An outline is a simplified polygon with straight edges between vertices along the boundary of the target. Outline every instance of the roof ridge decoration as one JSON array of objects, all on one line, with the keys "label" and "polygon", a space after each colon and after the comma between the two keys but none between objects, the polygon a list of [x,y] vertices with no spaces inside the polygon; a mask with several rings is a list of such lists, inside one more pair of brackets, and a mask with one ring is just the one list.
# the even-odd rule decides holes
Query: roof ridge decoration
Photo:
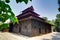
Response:
[{"label": "roof ridge decoration", "polygon": [[33,11],[34,13],[34,9],[32,5],[31,7],[29,7],[26,9],[22,11],[22,13],[26,13],[28,11]]}]

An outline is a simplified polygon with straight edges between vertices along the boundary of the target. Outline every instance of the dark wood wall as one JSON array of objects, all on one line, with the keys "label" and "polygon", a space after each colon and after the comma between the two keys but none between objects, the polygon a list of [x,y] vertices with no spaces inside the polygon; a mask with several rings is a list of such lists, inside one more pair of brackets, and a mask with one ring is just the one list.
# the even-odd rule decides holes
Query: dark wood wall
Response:
[{"label": "dark wood wall", "polygon": [[36,29],[38,34],[44,34],[52,32],[51,31],[51,25],[47,24],[43,22],[32,19],[31,22],[32,20],[32,30],[33,28]]}]

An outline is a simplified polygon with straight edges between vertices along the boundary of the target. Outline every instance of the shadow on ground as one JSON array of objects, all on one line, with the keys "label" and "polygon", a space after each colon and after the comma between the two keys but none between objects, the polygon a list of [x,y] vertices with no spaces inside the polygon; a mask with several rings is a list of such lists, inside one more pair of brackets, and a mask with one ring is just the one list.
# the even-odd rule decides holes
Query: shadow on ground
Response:
[{"label": "shadow on ground", "polygon": [[60,33],[55,34],[53,37],[52,35],[52,40],[60,40]]},{"label": "shadow on ground", "polygon": [[60,33],[59,33],[52,35],[52,38],[50,39],[46,38],[48,39],[42,39],[45,40],[60,40]]},{"label": "shadow on ground", "polygon": [[42,39],[45,40],[51,40],[49,39]]}]

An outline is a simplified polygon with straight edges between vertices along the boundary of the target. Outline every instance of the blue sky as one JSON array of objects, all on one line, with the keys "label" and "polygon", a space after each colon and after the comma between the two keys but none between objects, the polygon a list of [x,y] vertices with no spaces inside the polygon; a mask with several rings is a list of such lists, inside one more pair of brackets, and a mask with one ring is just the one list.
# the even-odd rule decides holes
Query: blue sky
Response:
[{"label": "blue sky", "polygon": [[27,8],[31,6],[33,6],[35,10],[35,12],[39,14],[41,18],[42,17],[46,17],[50,20],[55,19],[57,14],[59,13],[58,10],[58,4],[57,0],[32,0],[32,2],[29,1],[28,4],[23,3],[25,2],[19,3],[18,4],[14,1],[16,0],[10,0],[12,1],[8,4],[11,6],[12,10],[15,14],[16,16],[20,14],[21,12],[22,11]]}]

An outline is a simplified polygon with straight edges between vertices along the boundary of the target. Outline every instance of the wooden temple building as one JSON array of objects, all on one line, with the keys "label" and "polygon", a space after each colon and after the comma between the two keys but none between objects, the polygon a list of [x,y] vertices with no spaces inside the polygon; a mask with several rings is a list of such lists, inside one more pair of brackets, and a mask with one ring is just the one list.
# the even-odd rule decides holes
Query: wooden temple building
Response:
[{"label": "wooden temple building", "polygon": [[46,20],[38,16],[40,16],[40,15],[34,12],[34,8],[32,6],[28,8],[23,11],[22,12],[21,14],[17,16],[18,20],[19,20],[19,24],[17,24],[13,25],[12,31],[16,33],[20,33],[28,36],[36,36],[42,34],[50,33],[51,31],[51,27],[52,25],[46,22]]}]

